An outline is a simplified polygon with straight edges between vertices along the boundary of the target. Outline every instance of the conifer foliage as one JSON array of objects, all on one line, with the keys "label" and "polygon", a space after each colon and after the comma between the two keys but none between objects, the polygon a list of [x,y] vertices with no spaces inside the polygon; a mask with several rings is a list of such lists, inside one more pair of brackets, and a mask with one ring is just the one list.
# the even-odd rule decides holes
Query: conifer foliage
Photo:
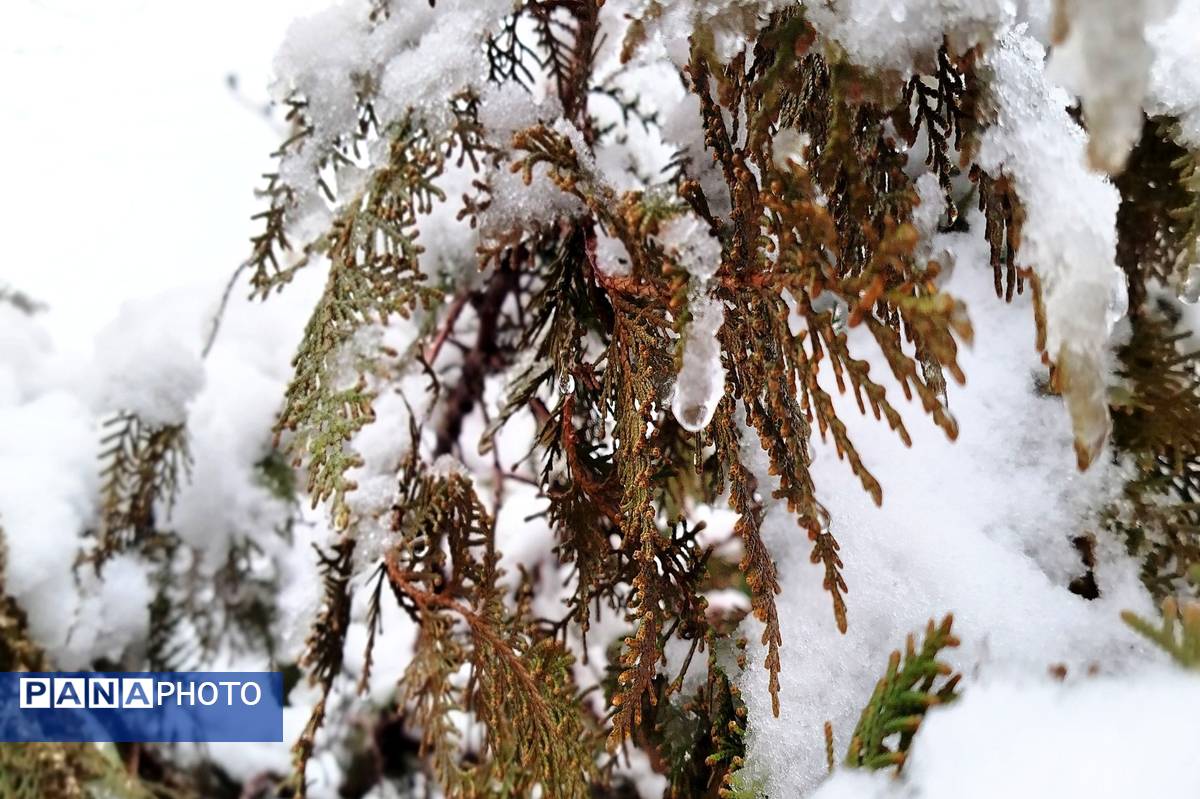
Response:
[{"label": "conifer foliage", "polygon": [[[958,642],[951,633],[952,617],[947,616],[939,626],[929,623],[920,651],[916,650],[912,636],[908,638],[903,660],[897,650],[890,656],[886,671],[864,709],[863,714],[853,734],[846,757],[847,766],[878,769],[893,766],[899,771],[902,767],[909,747],[925,713],[932,707],[954,700],[961,675],[951,675],[950,667],[936,659],[943,648],[958,646]],[[885,741],[894,736],[898,736],[893,747],[889,748]]]},{"label": "conifer foliage", "polygon": [[[808,655],[825,653],[829,682],[862,706],[854,657],[879,661],[893,642],[861,639],[856,613],[878,631],[958,609],[924,604],[969,594],[961,585],[940,594],[942,549],[891,550],[865,532],[871,512],[897,493],[933,498],[918,521],[951,542],[972,519],[939,516],[942,487],[920,466],[894,485],[877,453],[952,441],[995,420],[1014,473],[1052,442],[1103,485],[1062,531],[982,518],[975,563],[954,563],[954,576],[1008,567],[1029,594],[1069,603],[1071,621],[1162,603],[1161,625],[1135,613],[1095,634],[1117,673],[1159,648],[1188,670],[1200,664],[1200,619],[1194,599],[1200,562],[1200,360],[1191,341],[1200,243],[1199,95],[1186,105],[1151,79],[1147,16],[1136,19],[1135,93],[1092,84],[1113,67],[1087,11],[1057,2],[1054,20],[1013,3],[845,2],[638,0],[353,0],[293,26],[276,67],[290,131],[260,192],[264,207],[234,287],[270,304],[293,301],[307,279],[315,289],[272,423],[252,429],[234,513],[219,514],[218,467],[196,377],[158,403],[106,399],[94,510],[71,561],[80,592],[144,569],[150,630],[112,651],[58,647],[72,663],[179,668],[249,657],[288,674],[291,757],[238,777],[152,749],[0,748],[0,794],[43,795],[385,796],[514,797],[758,797],[808,793],[825,774],[794,774],[787,753],[821,750]],[[957,713],[973,670],[987,668],[989,633],[945,617],[890,656],[836,764],[833,722],[824,729],[830,771],[889,771],[881,792],[908,780],[927,719]],[[25,613],[36,579],[6,583],[0,557],[0,665],[17,671],[49,667],[55,654],[32,634],[51,625]],[[976,378],[991,391],[1012,351],[1035,353],[1035,368],[1018,375],[1031,417],[1052,403],[1057,427],[1019,428],[1002,402],[957,405]],[[222,341],[219,317],[194,366],[202,377]],[[897,553],[894,572],[854,560],[873,549]],[[983,342],[971,321],[1021,320]],[[798,732],[784,745],[760,732],[778,719]],[[32,314],[29,298],[5,290],[2,310]],[[1013,646],[1022,618],[996,634],[997,647]],[[1089,589],[1063,565],[1078,549]],[[857,577],[869,582],[874,605],[856,606]],[[835,640],[786,634],[803,623]],[[962,299],[981,277],[984,298]]]}]

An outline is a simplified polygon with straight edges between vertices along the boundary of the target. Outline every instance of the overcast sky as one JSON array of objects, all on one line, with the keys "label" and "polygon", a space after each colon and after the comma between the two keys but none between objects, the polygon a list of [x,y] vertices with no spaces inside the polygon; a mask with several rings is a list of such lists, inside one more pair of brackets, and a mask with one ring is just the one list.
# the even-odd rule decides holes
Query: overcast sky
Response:
[{"label": "overcast sky", "polygon": [[[43,320],[61,346],[82,350],[124,300],[183,285],[209,286],[222,282],[248,252],[249,216],[260,207],[252,192],[278,140],[279,123],[264,115],[272,57],[292,17],[325,6],[324,0],[208,0],[202,3],[167,0],[0,0],[0,234],[0,281],[25,291],[50,306]],[[238,92],[231,91],[226,78],[237,75]]]}]

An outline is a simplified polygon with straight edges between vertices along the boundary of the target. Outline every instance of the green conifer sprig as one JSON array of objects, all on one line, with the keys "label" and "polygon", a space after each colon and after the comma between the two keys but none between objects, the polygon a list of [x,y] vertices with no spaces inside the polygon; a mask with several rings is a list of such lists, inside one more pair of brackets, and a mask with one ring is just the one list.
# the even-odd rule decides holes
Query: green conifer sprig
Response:
[{"label": "green conifer sprig", "polygon": [[352,564],[356,543],[353,538],[342,537],[327,553],[314,546],[317,551],[322,582],[322,604],[308,638],[299,665],[307,671],[310,682],[319,687],[320,695],[301,734],[292,748],[294,770],[293,781],[298,799],[307,797],[307,767],[315,746],[316,736],[324,722],[334,681],[340,674],[344,657],[345,640],[350,625]]},{"label": "green conifer sprig", "polygon": [[[722,653],[730,654],[729,641],[719,641],[711,635],[706,677],[691,695],[666,697],[658,704],[652,725],[640,731],[640,742],[667,765],[668,786],[663,799],[691,799],[695,797],[725,798],[736,772],[742,767],[745,753],[746,709],[739,689],[721,665]],[[734,646],[744,647],[745,639],[739,639]]]},{"label": "green conifer sprig", "polygon": [[1175,285],[1186,291],[1200,291],[1200,286],[1188,288],[1187,284],[1192,272],[1200,262],[1200,154],[1187,150],[1172,163],[1172,167],[1179,171],[1178,186],[1186,195],[1186,204],[1172,210],[1170,216],[1181,227],[1180,236],[1182,244],[1177,253],[1172,277]]},{"label": "green conifer sprig", "polygon": [[1189,589],[1186,578],[1190,569],[1200,564],[1200,428],[1200,354],[1186,347],[1189,333],[1179,331],[1163,311],[1150,308],[1131,316],[1132,334],[1127,344],[1119,348],[1117,373],[1123,383],[1112,392],[1114,448],[1130,457],[1135,470],[1124,491],[1124,503],[1111,507],[1105,517],[1110,528],[1122,535],[1130,552],[1142,557],[1142,579],[1153,595],[1162,598]]},{"label": "green conifer sprig", "polygon": [[902,768],[913,737],[929,708],[953,701],[957,696],[957,686],[961,675],[954,674],[948,665],[938,660],[942,650],[959,645],[951,630],[953,618],[948,614],[939,626],[930,619],[920,650],[916,649],[913,636],[908,636],[904,656],[898,651],[892,652],[885,672],[865,707],[852,736],[845,760],[846,766],[876,769],[895,767],[897,773]]},{"label": "green conifer sprig", "polygon": [[[1129,626],[1148,639],[1172,657],[1177,663],[1185,668],[1200,671],[1200,603],[1195,600],[1185,600],[1181,603],[1172,596],[1163,601],[1161,622],[1156,623],[1129,611],[1122,612],[1122,618]],[[1196,575],[1200,576],[1199,568]]]},{"label": "green conifer sprig", "polygon": [[[297,211],[297,189],[283,180],[282,167],[263,175],[264,186],[256,193],[267,200],[267,208],[251,217],[261,221],[261,230],[251,237],[251,255],[243,265],[251,268],[250,281],[254,296],[265,299],[291,282],[297,272],[309,264],[322,239],[320,235],[295,247],[289,237],[289,228]],[[379,133],[373,105],[372,82],[358,75],[358,91],[354,99],[359,124],[353,131],[330,142],[310,156],[312,176],[324,198],[332,203],[337,199],[337,193],[326,178],[330,166],[352,165],[361,158],[361,147]],[[285,121],[290,125],[290,134],[272,155],[282,164],[286,158],[297,156],[302,149],[316,147],[313,138],[314,128],[308,117],[308,103],[301,95],[288,97]],[[372,23],[378,23],[377,15],[371,14]]]},{"label": "green conifer sprig", "polygon": [[1186,254],[1193,231],[1181,223],[1179,209],[1191,202],[1192,192],[1179,168],[1188,153],[1173,141],[1177,122],[1147,119],[1126,171],[1116,179],[1123,198],[1118,215],[1118,262],[1125,272],[1129,301],[1129,338],[1116,351],[1116,374],[1120,381],[1108,392],[1113,426],[1112,442],[1115,453],[1126,458],[1133,468],[1120,500],[1105,510],[1105,525],[1122,538],[1130,553],[1142,559],[1141,578],[1152,595],[1159,599],[1195,592],[1196,588],[1186,577],[1200,561],[1200,372],[1200,352],[1196,352],[1178,307],[1157,287],[1172,285],[1176,266]]},{"label": "green conifer sprig", "polygon": [[350,521],[345,495],[355,487],[345,474],[362,460],[347,447],[352,436],[373,419],[373,395],[363,375],[347,381],[346,347],[356,332],[369,324],[385,324],[392,315],[409,316],[419,308],[430,308],[442,295],[427,284],[417,261],[420,251],[414,228],[418,215],[428,211],[433,201],[445,197],[433,182],[444,167],[443,141],[433,138],[412,121],[405,121],[391,134],[388,164],[376,171],[367,189],[347,204],[318,248],[329,258],[330,270],[326,287],[311,316],[294,361],[296,373],[287,390],[276,430],[293,432],[288,449],[308,468],[308,493],[314,505],[331,498],[336,528],[343,529]]}]

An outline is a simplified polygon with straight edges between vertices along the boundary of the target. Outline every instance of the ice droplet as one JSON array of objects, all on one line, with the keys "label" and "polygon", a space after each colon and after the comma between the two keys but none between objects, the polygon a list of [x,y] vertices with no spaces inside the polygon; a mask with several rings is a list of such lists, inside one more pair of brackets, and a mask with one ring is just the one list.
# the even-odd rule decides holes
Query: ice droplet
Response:
[{"label": "ice droplet", "polygon": [[703,402],[696,404],[684,404],[676,393],[676,398],[672,403],[672,411],[681,425],[685,429],[691,432],[699,432],[703,430],[711,419],[708,403]]},{"label": "ice droplet", "polygon": [[560,394],[567,395],[572,394],[575,389],[575,378],[571,372],[563,372],[558,379],[558,389]]},{"label": "ice droplet", "polygon": [[1124,318],[1128,311],[1128,296],[1124,273],[1121,269],[1115,267],[1113,279],[1110,285],[1110,295],[1106,310],[1106,321],[1107,331],[1110,335],[1117,323]]}]

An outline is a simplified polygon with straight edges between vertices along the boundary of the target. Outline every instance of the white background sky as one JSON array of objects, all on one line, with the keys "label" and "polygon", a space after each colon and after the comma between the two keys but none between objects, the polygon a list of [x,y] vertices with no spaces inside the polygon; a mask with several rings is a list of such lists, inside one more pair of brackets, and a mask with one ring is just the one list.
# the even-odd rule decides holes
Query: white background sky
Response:
[{"label": "white background sky", "polygon": [[[188,284],[207,290],[223,281],[249,251],[250,216],[262,206],[253,194],[283,128],[256,109],[266,104],[272,58],[291,19],[328,4],[320,0],[0,0],[0,282],[22,290],[49,305],[43,320],[60,346],[86,351],[93,334],[115,314],[122,300]],[[225,76],[238,75],[241,96],[230,91]]]}]

